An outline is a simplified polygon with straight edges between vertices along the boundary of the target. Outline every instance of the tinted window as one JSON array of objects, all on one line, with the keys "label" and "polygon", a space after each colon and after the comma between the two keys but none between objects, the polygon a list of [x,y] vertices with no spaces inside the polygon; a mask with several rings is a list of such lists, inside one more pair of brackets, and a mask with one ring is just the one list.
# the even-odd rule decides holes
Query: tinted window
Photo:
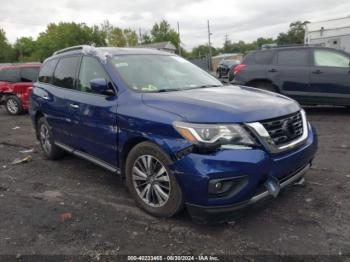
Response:
[{"label": "tinted window", "polygon": [[243,62],[241,63],[246,64],[253,64],[254,62],[254,57],[253,53],[248,53],[244,58]]},{"label": "tinted window", "polygon": [[57,86],[69,89],[74,89],[74,85],[76,73],[77,68],[79,60],[79,56],[73,56],[71,57],[65,57],[60,59],[56,67],[54,74],[53,80],[53,84]]},{"label": "tinted window", "polygon": [[39,75],[38,79],[40,82],[47,83],[51,83],[52,81],[53,72],[57,63],[58,59],[53,59],[44,63],[39,73]]},{"label": "tinted window", "polygon": [[323,50],[319,49],[321,50],[315,50],[314,53],[314,61],[316,66],[338,67],[349,67],[350,65],[350,58],[347,56],[343,54],[329,50]]},{"label": "tinted window", "polygon": [[289,50],[279,51],[278,56],[278,64],[281,65],[303,66],[307,66],[308,64],[308,50],[304,49],[300,49],[302,50]]},{"label": "tinted window", "polygon": [[13,68],[9,69],[6,69],[0,70],[0,81],[13,82],[19,82],[19,76],[18,78],[19,73],[17,68]]},{"label": "tinted window", "polygon": [[273,52],[269,51],[262,51],[264,52],[259,52],[255,53],[254,58],[256,64],[270,64],[272,61],[273,56]]},{"label": "tinted window", "polygon": [[35,82],[37,79],[40,67],[28,67],[26,68],[21,68],[20,70],[20,74],[21,82]]},{"label": "tinted window", "polygon": [[78,88],[80,91],[87,92],[93,92],[91,91],[90,82],[91,80],[100,78],[108,80],[108,77],[104,69],[98,60],[92,57],[85,57],[87,56],[83,57],[80,69],[79,77],[78,82]]}]

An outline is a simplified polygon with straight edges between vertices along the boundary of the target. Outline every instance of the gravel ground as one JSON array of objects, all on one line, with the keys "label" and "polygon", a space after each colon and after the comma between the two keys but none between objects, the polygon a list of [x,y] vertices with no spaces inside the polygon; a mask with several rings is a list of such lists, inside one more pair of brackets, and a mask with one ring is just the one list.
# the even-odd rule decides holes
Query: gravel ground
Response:
[{"label": "gravel ground", "polygon": [[[317,128],[319,135],[319,150],[312,169],[308,172],[306,185],[293,187],[265,205],[250,210],[240,219],[232,223],[217,225],[199,225],[192,222],[186,212],[175,218],[164,220],[153,218],[137,208],[119,177],[88,162],[69,155],[58,161],[50,161],[43,159],[38,143],[35,139],[28,115],[12,117],[7,115],[4,109],[0,110],[0,255],[27,255],[31,254],[62,255],[89,255],[95,257],[102,255],[129,254],[135,255],[160,254],[194,254],[215,254],[254,255],[258,254],[275,255],[331,255],[350,254],[350,111],[340,108],[309,108],[307,111],[311,122]],[[29,163],[10,165],[14,159],[24,157],[30,155],[32,159]],[[33,148],[35,152],[27,153],[19,152]]]}]

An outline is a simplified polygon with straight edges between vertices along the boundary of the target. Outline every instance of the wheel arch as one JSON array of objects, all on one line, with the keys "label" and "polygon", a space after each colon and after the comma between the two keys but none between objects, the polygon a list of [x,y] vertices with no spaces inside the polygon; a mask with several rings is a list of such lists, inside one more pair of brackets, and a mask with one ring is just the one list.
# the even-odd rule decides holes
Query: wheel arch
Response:
[{"label": "wheel arch", "polygon": [[38,124],[38,122],[41,117],[45,117],[45,116],[41,111],[37,111],[35,114],[34,118],[35,128],[36,138],[39,139]]},{"label": "wheel arch", "polygon": [[154,142],[145,137],[135,137],[126,141],[119,152],[119,162],[120,172],[123,178],[124,176],[125,178],[125,168],[126,160],[130,152],[134,147],[143,142],[149,141],[152,142]]},{"label": "wheel arch", "polygon": [[277,85],[272,81],[268,79],[264,78],[258,78],[260,79],[255,79],[251,80],[244,84],[247,86],[255,87],[258,83],[267,83],[272,85],[277,89],[280,94],[281,92],[281,90],[278,85]]}]

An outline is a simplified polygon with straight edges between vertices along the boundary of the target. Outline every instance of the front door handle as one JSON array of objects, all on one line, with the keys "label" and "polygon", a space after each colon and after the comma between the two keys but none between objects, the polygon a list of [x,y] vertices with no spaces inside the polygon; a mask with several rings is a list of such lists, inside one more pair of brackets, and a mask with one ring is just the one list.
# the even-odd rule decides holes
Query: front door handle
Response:
[{"label": "front door handle", "polygon": [[75,104],[70,104],[70,107],[76,109],[80,108],[79,107],[79,105]]},{"label": "front door handle", "polygon": [[311,72],[314,74],[320,74],[324,73],[320,70],[316,70],[316,71]]},{"label": "front door handle", "polygon": [[46,95],[45,95],[41,97],[44,98],[42,99],[49,100],[49,97]]},{"label": "front door handle", "polygon": [[277,70],[275,69],[271,69],[267,71],[273,73],[277,72]]}]

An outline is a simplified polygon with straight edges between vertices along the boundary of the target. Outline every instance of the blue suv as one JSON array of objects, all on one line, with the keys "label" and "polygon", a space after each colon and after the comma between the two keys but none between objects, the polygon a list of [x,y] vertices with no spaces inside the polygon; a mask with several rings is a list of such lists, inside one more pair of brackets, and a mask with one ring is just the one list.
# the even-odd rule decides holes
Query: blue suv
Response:
[{"label": "blue suv", "polygon": [[283,188],[301,180],[311,164],[317,149],[317,139],[315,131],[308,122],[305,113],[296,102],[284,96],[266,91],[240,86],[224,86],[216,79],[181,57],[157,50],[133,48],[98,48],[87,46],[77,46],[58,51],[44,62],[30,97],[30,115],[45,156],[49,159],[58,159],[68,152],[90,161],[124,177],[127,185],[138,206],[156,217],[171,217],[186,207],[193,218],[199,221],[230,220],[237,210],[271,196],[276,197]]}]

